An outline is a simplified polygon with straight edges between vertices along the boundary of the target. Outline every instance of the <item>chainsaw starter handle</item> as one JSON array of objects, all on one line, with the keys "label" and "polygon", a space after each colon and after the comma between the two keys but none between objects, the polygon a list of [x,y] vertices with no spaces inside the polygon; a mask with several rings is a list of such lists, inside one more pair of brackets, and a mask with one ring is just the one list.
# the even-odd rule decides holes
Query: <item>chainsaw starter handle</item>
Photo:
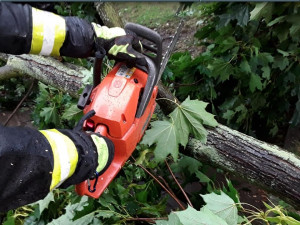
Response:
[{"label": "chainsaw starter handle", "polygon": [[125,24],[125,29],[132,31],[137,34],[138,37],[141,37],[155,44],[155,47],[153,47],[143,44],[144,47],[151,52],[156,56],[150,55],[148,55],[144,54],[147,62],[148,76],[146,85],[143,92],[136,114],[136,118],[140,118],[143,114],[149,102],[153,92],[153,90],[158,81],[158,78],[159,74],[158,74],[162,58],[162,39],[160,35],[156,32],[148,28],[138,24],[130,23]]}]

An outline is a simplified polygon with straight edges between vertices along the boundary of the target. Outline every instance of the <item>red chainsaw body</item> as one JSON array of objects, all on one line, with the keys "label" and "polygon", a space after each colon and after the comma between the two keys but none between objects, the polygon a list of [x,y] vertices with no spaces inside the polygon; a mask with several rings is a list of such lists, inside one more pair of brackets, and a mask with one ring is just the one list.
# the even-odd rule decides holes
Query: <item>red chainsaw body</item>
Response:
[{"label": "red chainsaw body", "polygon": [[[76,186],[76,192],[80,195],[86,195],[98,199],[105,189],[114,178],[135,149],[137,144],[141,139],[149,123],[155,108],[156,104],[155,100],[158,92],[157,86],[154,87],[150,100],[143,114],[140,118],[136,118],[136,113],[141,95],[147,82],[148,74],[137,68],[127,68],[124,63],[118,63],[98,86],[94,88],[90,96],[90,103],[84,107],[84,113],[94,110],[96,114],[84,123],[84,130],[89,130],[98,133],[107,137],[113,141],[115,148],[115,153],[113,161],[109,167],[98,179],[96,191],[92,193],[88,190],[87,181],[82,182]],[[94,180],[91,180],[91,187],[94,183]]]}]

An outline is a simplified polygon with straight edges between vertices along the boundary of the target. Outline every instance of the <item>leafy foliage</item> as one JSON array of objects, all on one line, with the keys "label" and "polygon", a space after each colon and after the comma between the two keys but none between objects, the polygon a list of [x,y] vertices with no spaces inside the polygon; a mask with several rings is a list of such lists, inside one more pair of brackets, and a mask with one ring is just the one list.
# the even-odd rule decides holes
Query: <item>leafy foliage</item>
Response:
[{"label": "leafy foliage", "polygon": [[7,80],[1,81],[0,82],[0,108],[3,107],[10,109],[14,108],[17,104],[22,98],[25,94],[28,89],[32,81],[28,78],[27,77],[24,77],[20,78],[11,78]]},{"label": "leafy foliage", "polygon": [[35,101],[37,105],[32,115],[34,120],[35,125],[41,129],[57,127],[55,128],[70,128],[74,127],[76,123],[82,116],[82,111],[78,110],[76,104],[77,106],[77,100],[68,95],[60,91],[55,88],[47,86],[39,82],[39,92],[38,96]]},{"label": "leafy foliage", "polygon": [[278,131],[288,126],[290,122],[295,125],[299,123],[299,85],[300,79],[299,75],[300,67],[297,62],[299,58],[299,37],[300,31],[299,18],[299,4],[293,3],[212,3],[200,6],[204,22],[195,35],[201,45],[206,46],[206,50],[194,59],[187,53],[177,53],[172,55],[167,72],[163,76],[166,85],[170,83],[180,100],[182,100],[188,96],[211,102],[211,110],[217,117],[218,121],[225,123],[235,129],[266,139],[272,135],[276,135]]}]

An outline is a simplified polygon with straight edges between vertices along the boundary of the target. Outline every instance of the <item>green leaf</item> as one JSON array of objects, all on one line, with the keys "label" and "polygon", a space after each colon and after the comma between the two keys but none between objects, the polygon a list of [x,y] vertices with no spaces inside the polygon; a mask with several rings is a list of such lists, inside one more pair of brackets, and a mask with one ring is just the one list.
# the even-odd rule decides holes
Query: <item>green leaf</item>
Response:
[{"label": "green leaf", "polygon": [[232,37],[229,37],[222,41],[220,45],[221,51],[221,53],[225,52],[229,49],[231,49],[234,45],[235,47],[236,42],[235,38],[231,36]]},{"label": "green leaf", "polygon": [[[216,127],[218,124],[216,120],[214,119],[214,115],[210,113],[208,113],[205,109],[207,106],[209,104],[202,101],[194,100],[192,100],[191,101],[189,97],[177,108],[182,114],[182,118],[184,118],[187,123],[190,133],[196,137],[198,139],[205,142],[206,140],[207,131],[205,129],[202,124],[207,125],[212,127]],[[172,112],[170,115],[173,120],[177,119]],[[177,127],[177,128],[181,130],[181,127]]]},{"label": "green leaf", "polygon": [[37,202],[39,206],[39,210],[40,214],[44,211],[44,209],[48,208],[49,203],[52,201],[54,201],[54,196],[52,191],[50,192],[49,192],[47,196],[44,199]]},{"label": "green leaf", "polygon": [[136,197],[138,201],[139,201],[143,203],[147,203],[148,191],[146,190],[142,190],[144,191],[141,191],[135,194]]},{"label": "green leaf", "polygon": [[228,110],[224,113],[223,113],[222,117],[227,120],[227,122],[228,124],[233,117],[234,117],[235,113],[233,110]]},{"label": "green leaf", "polygon": [[203,173],[199,171],[195,171],[196,176],[200,181],[201,182],[206,183],[211,181],[211,179]]},{"label": "green leaf", "polygon": [[254,89],[262,90],[262,84],[260,76],[257,75],[253,73],[252,72],[249,84],[250,91],[253,93],[256,90]]},{"label": "green leaf", "polygon": [[180,106],[176,108],[170,115],[171,118],[178,130],[177,131],[178,135],[177,135],[179,143],[183,146],[186,147],[186,145],[188,142],[188,137],[190,132],[189,123],[182,111],[181,107]]},{"label": "green leaf", "polygon": [[70,224],[75,225],[85,225],[90,224],[93,220],[95,216],[95,212],[93,212],[88,214],[87,214],[83,216],[76,220],[72,221],[72,223]]},{"label": "green leaf", "polygon": [[242,104],[238,106],[235,108],[236,113],[237,112],[239,112],[239,115],[236,121],[238,124],[240,123],[245,119],[246,119],[248,111],[244,104]]},{"label": "green leaf", "polygon": [[178,217],[175,213],[170,213],[168,216],[168,220],[156,220],[156,224],[159,225],[183,225],[180,221]]},{"label": "green leaf", "polygon": [[81,198],[79,203],[71,204],[70,202],[65,208],[65,214],[62,215],[56,219],[52,220],[50,224],[49,222],[48,225],[54,225],[69,224],[73,224],[73,220],[75,216],[76,212],[83,210],[84,208],[88,203],[88,198],[89,197],[85,196]]},{"label": "green leaf", "polygon": [[224,14],[222,14],[219,16],[218,17],[220,18],[219,23],[217,27],[218,29],[220,28],[228,25],[230,21],[237,20],[237,24],[240,26],[246,26],[249,20],[249,9],[248,4],[236,4],[231,7],[230,6],[228,13]]},{"label": "green leaf", "polygon": [[177,173],[187,168],[190,173],[192,174],[196,172],[202,164],[202,163],[195,159],[191,157],[183,155],[178,161],[177,163],[172,164],[172,170],[176,173]]},{"label": "green leaf", "polygon": [[262,77],[268,80],[270,79],[270,76],[271,70],[269,66],[266,66],[262,67],[263,74],[262,72]]},{"label": "green leaf", "polygon": [[145,161],[147,153],[152,152],[148,149],[147,149],[143,151],[142,151],[137,159],[136,158],[135,165],[139,165],[143,163]]},{"label": "green leaf", "polygon": [[289,64],[289,60],[285,57],[279,57],[275,58],[275,60],[272,66],[272,68],[279,68],[282,72]]},{"label": "green leaf", "polygon": [[267,66],[269,62],[270,63],[274,62],[274,58],[271,54],[267,52],[262,52],[264,53],[259,53],[257,57],[258,57],[259,64],[265,66],[266,64]]},{"label": "green leaf", "polygon": [[243,60],[240,65],[241,70],[246,73],[251,73],[251,68],[248,62],[249,61]]},{"label": "green leaf", "polygon": [[208,65],[208,69],[211,70],[211,74],[215,77],[220,77],[221,82],[226,80],[230,78],[229,77],[233,72],[233,67],[230,63],[220,59],[215,59],[212,63]]},{"label": "green leaf", "polygon": [[7,213],[5,223],[4,221],[3,225],[15,225],[15,223],[14,212],[11,210]]},{"label": "green leaf", "polygon": [[277,53],[278,52],[284,56],[282,57],[286,57],[290,55],[291,54],[287,52],[279,49],[277,49]]},{"label": "green leaf", "polygon": [[276,35],[278,38],[281,44],[282,41],[283,42],[288,39],[288,36],[290,32],[289,27],[283,24],[282,25],[274,27],[273,29],[274,35]]},{"label": "green leaf", "polygon": [[[224,220],[205,207],[198,211],[193,208],[189,206],[188,207],[186,210],[182,211],[174,212],[178,217],[180,221],[183,225],[197,225],[195,224],[204,225],[228,225]],[[234,224],[229,224],[232,225]]]},{"label": "green leaf", "polygon": [[270,21],[272,17],[273,7],[273,3],[268,2],[264,2],[262,3],[256,3],[255,7],[251,12],[250,20],[259,20],[263,18],[265,18],[266,22],[268,22]]},{"label": "green leaf", "polygon": [[77,117],[82,117],[83,113],[83,111],[76,106],[78,105],[71,105],[71,107],[70,107],[63,113],[62,118],[63,119],[69,120],[79,118]]},{"label": "green leaf", "polygon": [[108,218],[110,218],[114,216],[117,216],[117,213],[113,211],[107,210],[101,210],[97,211],[97,217]]},{"label": "green leaf", "polygon": [[226,179],[228,190],[227,189],[224,185],[223,190],[223,192],[228,195],[231,199],[233,199],[235,203],[240,203],[239,197],[239,193],[238,192],[233,186],[231,181],[227,179]]},{"label": "green leaf", "polygon": [[65,209],[66,213],[62,215],[56,219],[52,220],[52,222],[50,223],[47,224],[49,225],[55,225],[68,224],[72,224],[73,221],[72,220],[74,216],[74,211],[79,204],[79,203],[75,204],[69,204]]},{"label": "green leaf", "polygon": [[154,151],[155,157],[158,161],[162,161],[163,160],[170,154],[172,155],[175,160],[177,160],[178,156],[178,145],[179,141],[177,137],[176,128],[175,124],[168,121],[156,121],[151,123],[151,129],[146,131],[146,133],[143,138],[142,144],[147,144],[150,146],[155,143],[156,143],[156,147]]},{"label": "green leaf", "polygon": [[55,107],[45,107],[45,109],[44,107],[40,113],[40,116],[45,118],[45,122],[48,123],[58,124],[59,120],[57,113],[57,111]]},{"label": "green leaf", "polygon": [[287,16],[281,16],[279,17],[278,17],[267,24],[268,27],[272,26],[278,23],[285,21],[286,17]]},{"label": "green leaf", "polygon": [[218,195],[214,193],[207,194],[205,195],[201,195],[204,200],[206,203],[205,208],[207,208],[220,217],[224,219],[227,223],[228,224],[232,225],[236,225],[238,220],[238,213],[237,208],[234,201],[227,195],[222,191],[221,190],[221,195]]}]

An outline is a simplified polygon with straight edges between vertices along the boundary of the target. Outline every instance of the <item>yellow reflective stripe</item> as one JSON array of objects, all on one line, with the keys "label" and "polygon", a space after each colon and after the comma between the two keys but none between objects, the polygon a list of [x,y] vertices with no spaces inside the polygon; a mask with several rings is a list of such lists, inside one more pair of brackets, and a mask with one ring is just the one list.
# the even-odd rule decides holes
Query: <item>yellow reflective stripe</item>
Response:
[{"label": "yellow reflective stripe", "polygon": [[52,131],[61,134],[64,139],[65,142],[67,146],[67,151],[70,161],[70,171],[68,175],[68,178],[73,175],[74,171],[75,172],[78,161],[78,152],[75,145],[71,139],[65,135],[61,133],[58,130],[54,129],[50,130]]},{"label": "yellow reflective stripe", "polygon": [[43,130],[41,131],[40,131],[46,138],[48,141],[51,147],[53,155],[54,161],[52,176],[52,182],[51,180],[50,190],[51,190],[60,182],[61,174],[61,170],[59,161],[59,157],[58,150],[56,144],[56,142],[48,135],[47,131]]},{"label": "yellow reflective stripe", "polygon": [[117,44],[113,45],[110,49],[108,53],[115,56],[119,53],[124,53],[132,57],[133,58],[135,58],[135,55],[128,52],[127,53],[127,49],[129,45],[130,44],[122,45],[115,45]]},{"label": "yellow reflective stripe", "polygon": [[97,37],[107,40],[121,36],[126,35],[126,33],[124,29],[119,27],[108,28],[107,26],[100,26],[99,24],[93,23],[92,24]]},{"label": "yellow reflective stripe", "polygon": [[[40,132],[46,137],[49,142],[51,146],[54,157],[54,170],[52,176],[52,180],[51,184],[50,189],[51,190],[57,187],[73,174],[75,172],[78,161],[78,155],[76,147],[70,138],[55,129],[50,130],[44,130]],[[58,171],[57,166],[59,169]]]},{"label": "yellow reflective stripe", "polygon": [[65,39],[66,33],[66,24],[64,18],[53,13],[48,12],[32,8],[32,40],[30,53],[33,54],[49,55],[58,56],[60,55],[60,49],[62,46]]},{"label": "yellow reflective stripe", "polygon": [[109,152],[108,147],[106,142],[103,138],[96,135],[91,135],[91,139],[92,138],[95,145],[97,149],[98,157],[98,165],[96,169],[97,172],[99,172],[103,170],[106,165],[108,161],[109,156]]},{"label": "yellow reflective stripe", "polygon": [[60,49],[62,46],[65,40],[66,34],[66,25],[65,21],[62,17],[58,16],[56,17],[55,18],[56,22],[55,23],[55,37],[53,49],[51,53],[51,55],[55,56],[59,56],[60,54]]},{"label": "yellow reflective stripe", "polygon": [[35,8],[32,8],[32,38],[30,54],[39,54],[42,48],[43,43],[43,39],[44,35],[43,36],[44,30],[44,26],[43,22],[39,17],[40,11],[42,11]]}]

